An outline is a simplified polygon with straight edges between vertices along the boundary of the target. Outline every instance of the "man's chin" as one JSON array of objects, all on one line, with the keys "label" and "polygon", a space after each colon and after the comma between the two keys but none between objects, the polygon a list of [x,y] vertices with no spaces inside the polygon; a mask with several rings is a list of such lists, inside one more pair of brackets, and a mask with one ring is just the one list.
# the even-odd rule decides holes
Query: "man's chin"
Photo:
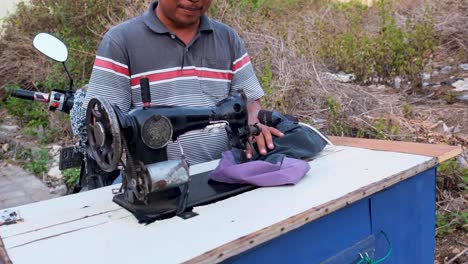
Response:
[{"label": "man's chin", "polygon": [[186,27],[195,25],[199,22],[200,18],[200,16],[178,16],[175,21],[178,26],[181,27]]},{"label": "man's chin", "polygon": [[178,12],[182,15],[194,17],[199,17],[202,15],[202,11],[201,9],[189,10],[191,9],[182,8],[178,8],[177,12]]}]

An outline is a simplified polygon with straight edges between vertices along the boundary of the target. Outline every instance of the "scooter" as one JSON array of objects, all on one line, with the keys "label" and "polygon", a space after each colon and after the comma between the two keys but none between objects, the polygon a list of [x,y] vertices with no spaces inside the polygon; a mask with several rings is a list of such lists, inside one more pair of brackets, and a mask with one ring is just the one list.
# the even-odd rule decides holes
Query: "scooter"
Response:
[{"label": "scooter", "polygon": [[[46,33],[40,33],[33,38],[33,46],[44,55],[53,60],[62,64],[70,82],[68,87],[64,90],[58,89],[54,89],[49,93],[36,92],[17,88],[11,90],[11,96],[27,100],[35,101],[47,104],[50,111],[61,111],[69,115],[74,106],[76,93],[73,88],[73,79],[66,65],[68,57],[68,48],[61,40],[50,34]],[[74,193],[87,190],[98,188],[112,184],[113,180],[119,175],[120,171],[118,170],[111,172],[102,171],[94,159],[90,157],[85,147],[80,147],[82,142],[76,146],[66,147],[61,149],[60,154],[59,169],[62,170],[73,168],[80,167],[80,178],[73,191]],[[84,94],[84,91],[80,91],[80,94]]]}]

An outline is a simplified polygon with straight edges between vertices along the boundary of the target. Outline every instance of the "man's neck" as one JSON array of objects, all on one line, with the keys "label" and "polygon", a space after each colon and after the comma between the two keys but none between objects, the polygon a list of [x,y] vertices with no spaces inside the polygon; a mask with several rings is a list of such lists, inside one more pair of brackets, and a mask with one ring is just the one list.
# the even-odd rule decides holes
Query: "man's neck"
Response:
[{"label": "man's neck", "polygon": [[158,7],[157,6],[154,12],[161,22],[163,24],[172,32],[176,34],[187,46],[193,38],[194,38],[198,31],[200,24],[201,19],[199,19],[196,23],[189,25],[179,25],[164,15]]}]

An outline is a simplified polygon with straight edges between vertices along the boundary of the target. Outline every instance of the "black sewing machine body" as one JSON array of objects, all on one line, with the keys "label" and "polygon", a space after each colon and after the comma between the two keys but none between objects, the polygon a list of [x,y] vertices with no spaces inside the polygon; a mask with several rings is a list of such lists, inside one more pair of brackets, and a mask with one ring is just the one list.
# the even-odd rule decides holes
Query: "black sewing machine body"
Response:
[{"label": "black sewing machine body", "polygon": [[251,189],[252,186],[232,185],[210,182],[207,174],[200,175],[195,179],[189,175],[189,166],[183,156],[178,160],[167,160],[167,143],[177,141],[179,136],[194,130],[206,129],[210,126],[223,126],[227,131],[230,148],[246,149],[250,136],[253,132],[248,125],[247,101],[245,95],[241,92],[221,101],[212,107],[166,106],[151,106],[146,100],[143,107],[137,107],[126,114],[102,97],[91,98],[88,106],[86,123],[90,152],[100,167],[106,171],[116,170],[120,165],[122,178],[122,193],[115,195],[114,201],[143,219],[157,219],[176,214],[181,215],[187,212],[187,208],[206,203],[212,200],[218,200]]},{"label": "black sewing machine body", "polygon": [[176,141],[179,136],[191,131],[205,129],[208,125],[223,124],[227,125],[234,134],[232,136],[239,136],[239,138],[231,140],[230,145],[237,148],[245,148],[245,144],[248,139],[247,115],[246,100],[243,95],[239,94],[238,96],[231,96],[219,102],[213,107],[166,106],[139,107],[125,114],[117,110],[117,111],[122,128],[126,131],[125,135],[128,143],[134,148],[133,154],[136,160],[142,161],[144,165],[167,160],[166,147],[169,141]]}]

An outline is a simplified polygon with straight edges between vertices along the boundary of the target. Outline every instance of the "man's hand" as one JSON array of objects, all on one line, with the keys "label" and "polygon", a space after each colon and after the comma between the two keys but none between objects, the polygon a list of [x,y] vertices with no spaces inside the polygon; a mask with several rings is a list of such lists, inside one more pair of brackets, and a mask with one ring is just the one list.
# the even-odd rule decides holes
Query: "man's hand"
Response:
[{"label": "man's hand", "polygon": [[[284,134],[275,128],[271,127],[258,123],[257,126],[261,127],[261,133],[257,136],[252,137],[252,141],[257,143],[258,150],[261,155],[266,155],[267,153],[267,147],[269,151],[270,150],[274,149],[273,138],[273,136],[280,137]],[[247,150],[247,158],[250,159],[252,158],[252,149],[250,149],[250,145],[248,145]]]},{"label": "man's hand", "polygon": [[[249,102],[248,106],[249,120],[249,125],[253,125],[255,124],[261,129],[261,133],[257,136],[252,137],[252,141],[257,143],[258,148],[260,155],[267,155],[267,149],[270,150],[274,149],[273,136],[280,137],[284,134],[275,128],[264,125],[259,122],[258,117],[258,112],[260,111],[261,107],[259,100]],[[248,145],[246,154],[248,159],[252,159],[252,150]]]}]

